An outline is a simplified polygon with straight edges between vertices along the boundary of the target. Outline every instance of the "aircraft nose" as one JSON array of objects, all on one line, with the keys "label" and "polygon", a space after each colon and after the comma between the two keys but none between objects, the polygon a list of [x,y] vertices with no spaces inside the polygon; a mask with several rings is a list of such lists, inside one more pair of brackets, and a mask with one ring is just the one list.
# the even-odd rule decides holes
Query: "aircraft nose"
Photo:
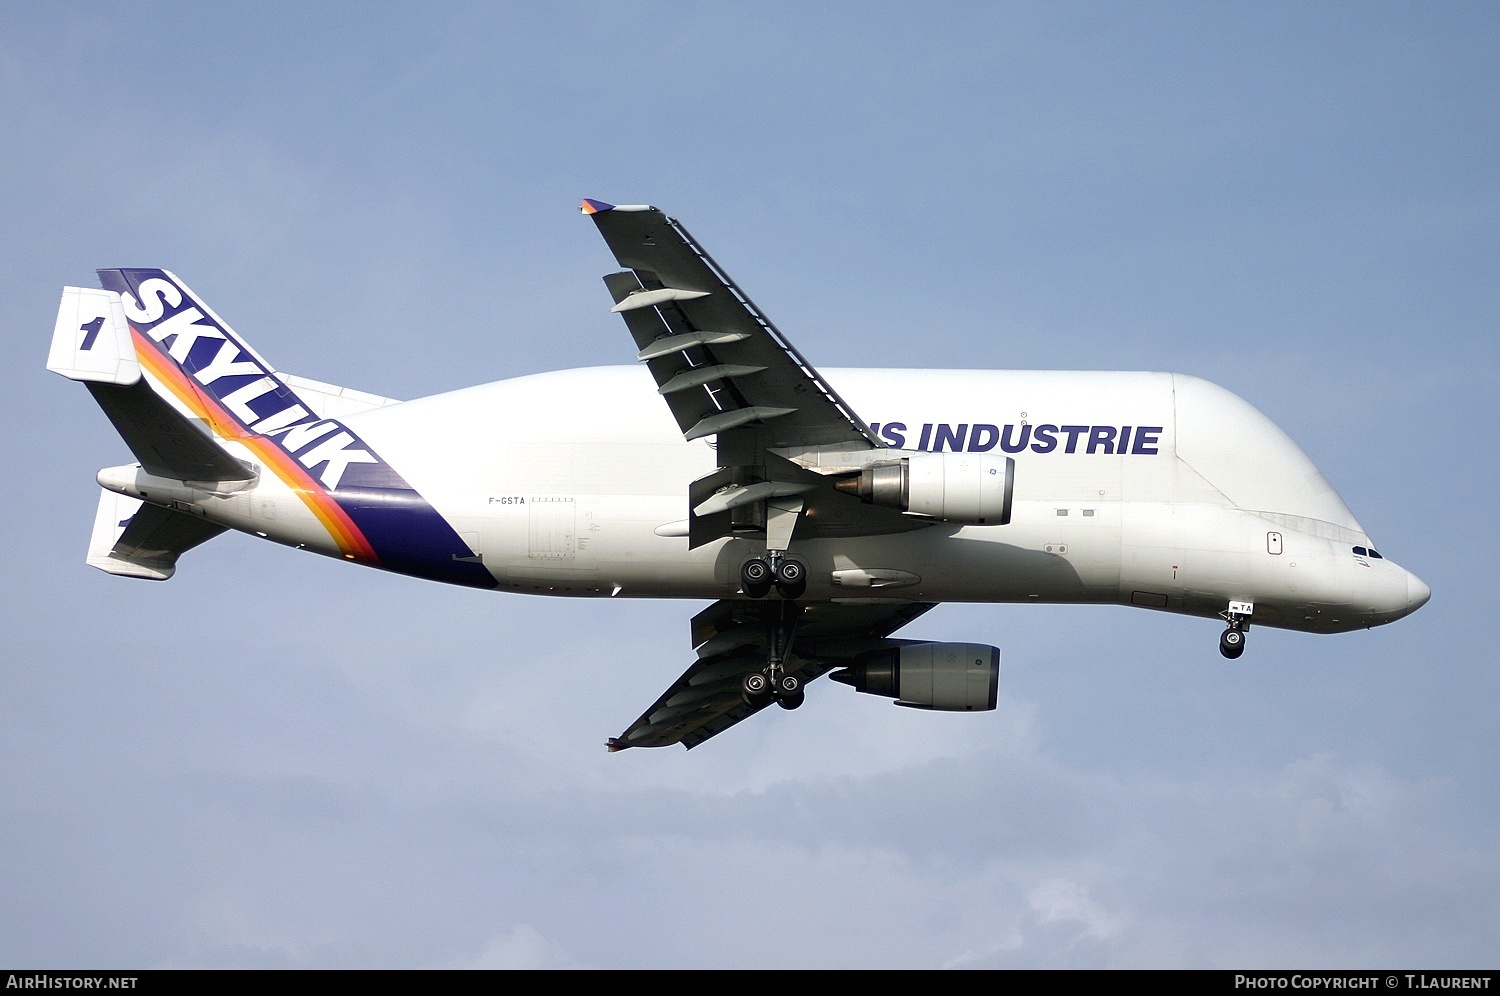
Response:
[{"label": "aircraft nose", "polygon": [[1428,585],[1412,573],[1407,572],[1407,609],[1408,613],[1416,611],[1428,602],[1431,596],[1431,591]]}]

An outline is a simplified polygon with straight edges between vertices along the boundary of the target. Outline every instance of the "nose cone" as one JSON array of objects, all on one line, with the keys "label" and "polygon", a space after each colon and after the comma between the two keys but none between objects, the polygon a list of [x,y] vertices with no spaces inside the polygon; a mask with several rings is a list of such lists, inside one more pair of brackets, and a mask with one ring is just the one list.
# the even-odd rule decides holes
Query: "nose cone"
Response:
[{"label": "nose cone", "polygon": [[1431,591],[1428,585],[1411,573],[1407,571],[1407,613],[1413,612],[1420,608],[1428,602],[1431,596]]}]

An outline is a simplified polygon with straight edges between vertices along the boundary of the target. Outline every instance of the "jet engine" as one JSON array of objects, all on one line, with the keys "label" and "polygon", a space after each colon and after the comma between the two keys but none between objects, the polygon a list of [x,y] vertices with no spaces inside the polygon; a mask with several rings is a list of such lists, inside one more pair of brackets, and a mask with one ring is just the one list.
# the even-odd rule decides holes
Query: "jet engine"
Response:
[{"label": "jet engine", "polygon": [[964,524],[1006,524],[1010,521],[1014,486],[1014,458],[978,453],[944,452],[916,452],[897,461],[865,467],[858,475],[839,482],[836,486],[840,491],[858,496],[866,503],[892,507],[908,513]]},{"label": "jet engine", "polygon": [[994,646],[959,643],[908,643],[867,657],[830,675],[834,680],[853,686],[857,691],[894,698],[897,705],[943,711],[985,711],[996,709],[1000,652]]}]

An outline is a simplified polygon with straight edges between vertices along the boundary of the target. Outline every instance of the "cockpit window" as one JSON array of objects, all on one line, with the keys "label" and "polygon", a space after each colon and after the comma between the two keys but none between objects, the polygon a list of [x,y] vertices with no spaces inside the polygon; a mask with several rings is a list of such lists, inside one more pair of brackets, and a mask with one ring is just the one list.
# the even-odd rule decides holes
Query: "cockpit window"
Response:
[{"label": "cockpit window", "polygon": [[1363,547],[1359,546],[1355,546],[1353,549],[1353,553],[1360,556],[1365,556],[1369,552]]},{"label": "cockpit window", "polygon": [[1382,555],[1372,547],[1368,549],[1361,546],[1356,546],[1352,548],[1355,555],[1360,556],[1367,556],[1373,559],[1384,559]]},{"label": "cockpit window", "polygon": [[1383,559],[1383,556],[1377,551],[1373,548],[1370,548],[1369,553],[1370,557],[1374,559]]}]

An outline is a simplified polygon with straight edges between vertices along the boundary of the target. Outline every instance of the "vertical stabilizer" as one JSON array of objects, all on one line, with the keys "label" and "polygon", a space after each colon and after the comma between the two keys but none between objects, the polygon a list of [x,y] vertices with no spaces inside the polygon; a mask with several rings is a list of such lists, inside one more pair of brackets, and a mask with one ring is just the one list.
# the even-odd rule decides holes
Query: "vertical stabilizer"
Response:
[{"label": "vertical stabilizer", "polygon": [[[99,269],[103,291],[66,290],[55,331],[48,368],[87,385],[148,475],[217,496],[251,490],[272,478],[304,506],[327,536],[296,534],[297,545],[373,566],[476,587],[495,587],[496,580],[450,523],[343,419],[393,401],[279,373],[173,273],[159,268]],[[219,507],[187,499],[188,510],[166,503],[139,511],[132,521],[152,525],[154,533],[128,528],[111,544],[91,552],[90,563],[112,572],[165,579],[177,554],[212,534],[186,524],[179,516],[219,513]],[[132,553],[120,544],[139,539]]]}]

